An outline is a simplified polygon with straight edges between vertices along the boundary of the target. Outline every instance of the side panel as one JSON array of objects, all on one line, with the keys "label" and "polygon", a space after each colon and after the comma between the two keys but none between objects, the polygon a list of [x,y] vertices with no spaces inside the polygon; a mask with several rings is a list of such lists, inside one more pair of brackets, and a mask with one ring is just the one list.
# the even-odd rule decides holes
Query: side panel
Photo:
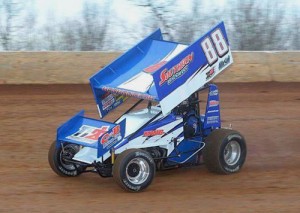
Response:
[{"label": "side panel", "polygon": [[173,138],[177,137],[183,133],[183,119],[180,117],[176,117],[172,115],[169,116],[159,121],[156,121],[151,124],[142,130],[138,133],[137,133],[136,137],[128,141],[121,142],[120,145],[116,146],[116,152],[117,154],[122,152],[127,149],[132,148],[144,148],[158,146],[163,146],[167,147],[171,142]]},{"label": "side panel", "polygon": [[77,114],[69,120],[60,126],[57,130],[57,147],[59,147],[61,141],[78,144],[84,146],[95,148],[97,148],[98,144],[97,142],[99,137],[106,132],[115,125],[115,124],[108,122],[94,119],[90,118],[84,117],[84,111],[81,111],[81,112]]},{"label": "side panel", "polygon": [[221,127],[220,111],[220,107],[219,92],[217,86],[213,84],[210,84],[209,86],[209,90],[206,107],[206,111],[204,119],[203,127],[204,129],[219,128]]},{"label": "side panel", "polygon": [[187,162],[192,163],[197,163],[197,162],[199,159],[200,158],[196,155],[200,150],[204,148],[205,144],[204,142],[200,142],[202,141],[201,138],[198,138],[198,140],[191,140],[191,141],[187,139],[182,140],[179,144],[172,152],[168,157],[167,161],[169,165],[175,164],[182,164]]},{"label": "side panel", "polygon": [[126,118],[118,124],[112,128],[107,132],[100,137],[99,136],[98,143],[97,158],[104,155],[105,153],[110,151],[111,148],[117,145],[117,143],[121,142],[123,140],[125,133]]},{"label": "side panel", "polygon": [[223,22],[222,22],[179,54],[153,74],[155,85],[164,116],[180,103],[219,74],[233,62],[225,27]]},{"label": "side panel", "polygon": [[104,91],[101,89],[96,89],[95,87],[94,92],[94,94],[96,98],[96,101],[100,117],[101,118],[102,118],[108,114],[111,111],[119,106],[126,101],[128,97],[127,97],[123,95],[115,94],[108,92]]},{"label": "side panel", "polygon": [[61,146],[60,145],[59,141],[63,138],[65,138],[68,131],[73,128],[75,123],[79,123],[81,119],[84,115],[84,110],[82,110],[66,122],[58,127],[57,129],[56,142],[57,142],[56,145],[57,148]]}]

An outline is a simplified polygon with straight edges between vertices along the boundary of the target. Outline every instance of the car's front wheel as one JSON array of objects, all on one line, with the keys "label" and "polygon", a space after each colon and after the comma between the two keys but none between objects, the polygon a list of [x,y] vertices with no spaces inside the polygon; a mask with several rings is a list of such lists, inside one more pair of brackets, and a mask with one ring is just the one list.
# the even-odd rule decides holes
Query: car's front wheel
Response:
[{"label": "car's front wheel", "polygon": [[48,154],[48,161],[50,166],[54,172],[60,176],[64,176],[65,177],[67,176],[72,177],[80,175],[84,168],[83,166],[77,165],[68,161],[72,159],[76,153],[80,150],[80,146],[75,144],[65,143],[63,148],[62,149],[62,144],[58,149],[56,146],[56,141],[51,144]]},{"label": "car's front wheel", "polygon": [[155,163],[152,157],[146,152],[142,150],[138,149],[130,149],[123,152],[117,156],[116,161],[113,167],[113,177],[116,182],[124,189],[131,192],[137,192],[143,190],[148,187],[151,183],[155,175]]}]

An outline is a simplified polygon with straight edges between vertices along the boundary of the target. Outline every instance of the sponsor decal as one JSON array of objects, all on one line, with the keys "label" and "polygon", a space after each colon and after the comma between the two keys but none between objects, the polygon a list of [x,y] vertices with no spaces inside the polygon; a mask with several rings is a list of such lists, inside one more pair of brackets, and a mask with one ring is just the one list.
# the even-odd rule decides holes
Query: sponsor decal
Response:
[{"label": "sponsor decal", "polygon": [[239,170],[240,168],[239,164],[237,167],[232,169],[226,166],[227,167],[224,167],[225,170],[229,172],[235,172]]},{"label": "sponsor decal", "polygon": [[219,112],[219,110],[210,110],[206,113],[215,113]]},{"label": "sponsor decal", "polygon": [[119,96],[115,96],[115,103],[114,101],[113,105],[109,106],[106,110],[106,111],[110,111],[118,106],[124,102],[128,99],[128,97],[120,95]]},{"label": "sponsor decal", "polygon": [[212,124],[220,122],[219,121],[219,116],[209,116],[211,117],[207,117],[207,124]]},{"label": "sponsor decal", "polygon": [[220,70],[226,66],[226,65],[230,63],[230,55],[227,55],[229,56],[222,61],[220,61],[219,66],[219,70]]},{"label": "sponsor decal", "polygon": [[184,75],[185,71],[186,73],[188,69],[188,65],[192,62],[194,55],[194,53],[192,52],[189,54],[177,64],[170,69],[164,69],[160,74],[160,80],[159,84],[160,86],[167,82],[169,86],[171,84],[177,79]]},{"label": "sponsor decal", "polygon": [[109,127],[110,126],[103,126],[98,128],[96,127],[86,125],[82,125],[77,132],[65,138],[69,139],[82,142],[91,144],[97,142],[98,138],[108,131]]},{"label": "sponsor decal", "polygon": [[164,134],[164,130],[162,129],[159,129],[155,130],[145,131],[143,134],[144,137],[150,137],[159,135],[163,135]]},{"label": "sponsor decal", "polygon": [[150,100],[154,100],[155,98],[153,96],[145,94],[135,92],[122,89],[114,88],[104,86],[100,88],[102,89],[102,90],[107,92],[116,93],[122,95],[135,97],[141,99]]},{"label": "sponsor decal", "polygon": [[134,190],[135,191],[139,191],[141,187],[140,185],[133,185],[128,182],[127,179],[124,179],[122,180],[125,185],[130,189]]},{"label": "sponsor decal", "polygon": [[77,170],[70,172],[65,169],[61,166],[58,166],[58,169],[63,173],[70,176],[76,176],[78,172],[77,171]]},{"label": "sponsor decal", "polygon": [[111,94],[107,92],[105,93],[102,95],[101,94],[101,99],[104,99],[110,95]]},{"label": "sponsor decal", "polygon": [[103,148],[104,148],[114,145],[114,144],[122,139],[121,133],[120,129],[121,129],[120,125],[116,125],[118,126],[113,127],[111,131],[104,134],[101,139],[100,142],[103,146]]},{"label": "sponsor decal", "polygon": [[113,95],[108,93],[105,93],[110,95],[107,95],[104,99],[103,98],[101,102],[103,107],[102,106],[103,110],[105,110],[111,106],[115,103],[115,99]]},{"label": "sponsor decal", "polygon": [[211,91],[210,91],[209,95],[212,96],[217,96],[218,94],[218,90],[213,90]]},{"label": "sponsor decal", "polygon": [[228,138],[229,141],[235,138],[238,138],[242,140],[242,137],[241,136],[237,134],[232,134],[234,135],[229,135]]},{"label": "sponsor decal", "polygon": [[149,157],[149,155],[142,152],[136,152],[135,156],[138,157],[143,157],[147,159],[152,163],[153,162],[154,164],[154,161],[152,157]]},{"label": "sponsor decal", "polygon": [[209,107],[214,107],[219,105],[219,101],[215,100],[211,100],[210,102],[209,100]]},{"label": "sponsor decal", "polygon": [[208,80],[214,76],[215,72],[214,66],[213,68],[206,73],[206,80]]},{"label": "sponsor decal", "polygon": [[220,28],[218,28],[213,32],[212,31],[211,35],[203,39],[200,44],[208,62],[208,64],[212,65],[217,62],[218,58],[218,56],[221,57],[225,55],[229,50],[229,48],[226,41]]},{"label": "sponsor decal", "polygon": [[161,67],[167,63],[167,61],[162,61],[158,63],[150,66],[144,69],[144,72],[151,73],[157,70]]}]

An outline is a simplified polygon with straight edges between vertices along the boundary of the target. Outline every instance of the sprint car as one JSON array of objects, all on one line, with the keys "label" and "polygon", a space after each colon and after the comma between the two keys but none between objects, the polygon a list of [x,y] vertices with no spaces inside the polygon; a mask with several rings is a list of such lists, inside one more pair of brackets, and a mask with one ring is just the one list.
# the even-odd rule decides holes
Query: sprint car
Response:
[{"label": "sprint car", "polygon": [[[98,173],[101,177],[112,177],[124,189],[131,192],[137,192],[146,189],[153,181],[156,171],[194,165],[205,164],[209,171],[222,174],[229,174],[238,172],[245,162],[247,149],[245,139],[240,133],[229,128],[221,128],[219,91],[217,86],[210,81],[233,63],[232,56],[224,24],[221,22],[200,38],[190,45],[182,44],[163,40],[161,30],[157,30],[136,45],[90,78],[90,83],[94,96],[101,120],[85,117],[83,110],[60,126],[57,130],[56,139],[50,147],[48,157],[49,163],[53,171],[59,175],[72,177],[88,172]],[[113,122],[102,120],[106,115],[127,101],[133,105]],[[207,91],[206,101],[200,102],[200,95]],[[137,103],[132,103],[133,97]]]}]

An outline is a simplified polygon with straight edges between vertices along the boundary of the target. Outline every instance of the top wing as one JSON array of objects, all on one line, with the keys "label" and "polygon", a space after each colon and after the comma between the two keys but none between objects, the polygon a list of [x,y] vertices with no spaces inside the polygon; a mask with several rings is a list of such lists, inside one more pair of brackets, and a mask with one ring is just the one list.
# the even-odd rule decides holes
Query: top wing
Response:
[{"label": "top wing", "polygon": [[220,23],[206,34],[189,46],[173,42],[163,40],[160,30],[156,31],[90,78],[90,82],[99,111],[101,117],[103,117],[112,110],[121,104],[130,96],[160,102],[161,107],[164,115],[168,113],[181,102],[187,98],[193,93],[203,86],[232,63],[232,57],[224,25],[224,23]]},{"label": "top wing", "polygon": [[163,114],[167,114],[175,107],[214,78],[228,67],[233,61],[227,36],[223,21],[207,33],[181,52],[171,60],[155,72],[153,73],[154,83],[157,92],[157,96],[162,108]]}]

